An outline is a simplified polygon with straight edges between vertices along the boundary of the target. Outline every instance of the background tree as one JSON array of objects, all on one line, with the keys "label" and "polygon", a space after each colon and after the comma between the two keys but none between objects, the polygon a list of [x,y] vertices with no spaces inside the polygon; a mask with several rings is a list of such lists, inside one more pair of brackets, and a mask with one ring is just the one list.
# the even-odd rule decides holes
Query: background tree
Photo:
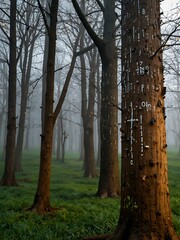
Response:
[{"label": "background tree", "polygon": [[[81,108],[83,127],[83,136],[84,158],[84,163],[83,167],[84,171],[84,177],[96,177],[96,170],[94,152],[94,116],[95,94],[95,88],[96,62],[95,64],[96,58],[96,54],[97,56],[96,50],[91,50],[81,55],[80,54],[81,74]],[[80,40],[80,48],[82,52],[85,47],[85,30],[82,24],[80,24],[81,37]],[[85,11],[85,2],[81,0],[81,6],[83,10],[84,13]],[[91,39],[89,42],[89,35],[88,37],[88,41],[87,46],[90,45]],[[87,75],[87,69],[89,69],[89,78]],[[87,59],[88,61],[85,60]],[[89,85],[88,83],[89,80]]]},{"label": "background tree", "polygon": [[[40,19],[40,15],[39,13],[37,14],[32,11],[34,11],[34,7],[30,5],[30,1],[29,3],[25,3],[25,6],[22,5],[22,11],[25,12],[24,19],[25,23],[25,27],[21,24],[19,27],[19,30],[21,38],[21,42],[20,46],[21,46],[20,52],[21,50],[19,65],[20,70],[21,74],[20,89],[21,87],[20,106],[19,119],[17,137],[16,149],[15,164],[15,170],[18,171],[22,171],[22,154],[24,138],[25,122],[26,118],[27,106],[29,90],[31,75],[33,58],[33,54],[35,49],[35,44],[37,39],[40,35],[40,29],[38,29]],[[33,3],[35,1],[32,1],[32,5]]]},{"label": "background tree", "polygon": [[115,22],[117,18],[115,11],[115,1],[113,0],[109,1],[105,0],[104,5],[97,1],[103,13],[104,18],[103,39],[99,38],[99,37],[91,27],[89,23],[86,19],[78,4],[76,0],[72,0],[73,5],[83,24],[85,28],[97,47],[99,51],[101,57],[102,63],[102,71],[101,94],[101,159],[101,163],[99,184],[98,188],[97,195],[103,197],[111,197],[118,196],[120,192],[120,186],[118,164],[118,139],[117,116],[118,95],[117,80],[117,51],[115,41],[115,37],[116,29]]},{"label": "background tree", "polygon": [[180,130],[179,126],[180,110],[180,62],[179,58],[180,52],[179,46],[174,46],[166,52],[165,61],[164,60],[165,64],[166,75],[168,79],[167,83],[167,87],[168,99],[166,100],[167,110],[172,115],[173,113],[174,118],[168,118],[167,127],[167,129],[173,134],[169,135],[172,137],[172,135],[174,136],[174,140],[172,143],[174,142],[177,148],[177,151],[180,156]]},{"label": "background tree", "polygon": [[[4,147],[6,133],[6,129],[5,125],[6,119],[7,107],[8,99],[7,101],[8,95],[7,97],[8,87],[7,85],[8,81],[8,67],[7,63],[3,62],[0,65],[0,80],[1,78],[0,85],[0,145],[3,146],[3,153],[5,145]],[[4,158],[5,157],[1,158],[4,159]]]},{"label": "background tree", "polygon": [[[89,64],[90,68],[89,76],[88,97],[87,105],[85,107],[85,111],[83,114],[84,137],[85,158],[84,161],[84,177],[95,177],[97,176],[96,172],[96,168],[94,152],[94,115],[95,95],[95,83],[96,69],[97,52],[95,48],[88,53]],[[85,104],[83,97],[82,99],[82,105]],[[86,93],[87,89],[84,89],[84,96]]]}]

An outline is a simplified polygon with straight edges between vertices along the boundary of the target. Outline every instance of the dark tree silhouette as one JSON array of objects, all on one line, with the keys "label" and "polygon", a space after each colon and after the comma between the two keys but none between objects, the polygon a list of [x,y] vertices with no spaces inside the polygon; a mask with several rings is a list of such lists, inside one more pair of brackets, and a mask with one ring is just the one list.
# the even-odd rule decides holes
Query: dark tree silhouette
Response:
[{"label": "dark tree silhouette", "polygon": [[15,161],[15,149],[16,127],[16,0],[10,2],[10,34],[9,41],[10,47],[9,62],[9,74],[8,105],[8,109],[7,130],[6,148],[5,159],[5,166],[3,176],[1,181],[1,185],[8,186],[13,186],[17,185],[15,177],[14,163]]}]

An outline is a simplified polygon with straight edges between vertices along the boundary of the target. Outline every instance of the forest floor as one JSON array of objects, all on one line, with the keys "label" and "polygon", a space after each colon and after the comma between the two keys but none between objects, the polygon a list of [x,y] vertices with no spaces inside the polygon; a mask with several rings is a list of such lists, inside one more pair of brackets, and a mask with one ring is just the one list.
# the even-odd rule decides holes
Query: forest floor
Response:
[{"label": "forest floor", "polygon": [[[113,232],[117,224],[119,213],[119,199],[101,199],[94,196],[97,190],[98,178],[93,179],[89,178],[83,178],[82,162],[77,160],[78,158],[77,154],[67,154],[65,163],[63,164],[53,159],[52,164],[51,191],[51,206],[61,209],[54,213],[44,215],[40,215],[26,211],[32,204],[37,185],[39,161],[38,151],[24,152],[23,159],[23,172],[15,174],[18,181],[18,187],[0,187],[0,239],[3,240],[57,240],[77,240],[84,237]],[[179,236],[180,234],[180,159],[174,152],[169,152],[169,181],[171,197],[171,204],[173,215],[173,222]],[[0,176],[2,176],[4,166],[4,162],[0,158]]]}]

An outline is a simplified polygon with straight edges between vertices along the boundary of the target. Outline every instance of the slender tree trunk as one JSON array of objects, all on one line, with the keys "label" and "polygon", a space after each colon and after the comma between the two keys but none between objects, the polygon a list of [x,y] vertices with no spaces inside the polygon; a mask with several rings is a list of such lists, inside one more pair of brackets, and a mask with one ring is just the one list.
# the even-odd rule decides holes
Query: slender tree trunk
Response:
[{"label": "slender tree trunk", "polygon": [[120,217],[116,232],[110,239],[117,240],[121,239],[134,240],[138,239],[147,240],[153,239],[154,240],[175,240],[179,239],[176,235],[172,226],[172,217],[170,205],[170,198],[168,184],[167,162],[164,101],[163,71],[162,58],[162,51],[155,52],[161,47],[160,34],[160,6],[159,1],[153,0],[142,0],[134,1],[122,0],[122,50],[121,54],[122,58],[122,126],[121,130],[122,134],[122,177]]},{"label": "slender tree trunk", "polygon": [[[42,99],[41,112],[41,116],[42,132],[44,128],[43,126],[44,124],[45,106],[45,99],[46,87],[47,71],[48,54],[49,48],[48,50],[49,46],[49,38],[47,30],[48,31],[46,28],[45,41],[44,48],[43,65],[43,70],[42,87]],[[50,11],[49,7],[51,4],[52,0],[46,0],[46,7],[47,11]],[[46,15],[47,23],[49,26],[50,24],[50,18],[48,14]]]},{"label": "slender tree trunk", "polygon": [[56,156],[56,160],[59,161],[60,161],[61,155],[60,156],[61,150],[60,148],[61,144],[61,136],[60,138],[61,134],[61,112],[59,116],[58,115],[57,124],[57,143]]},{"label": "slender tree trunk", "polygon": [[[83,53],[82,55],[80,55],[81,73],[81,113],[83,129],[82,130],[82,136],[81,151],[80,160],[83,160],[83,168],[84,170],[85,160],[85,148],[86,144],[85,131],[85,119],[87,112],[87,85],[86,68],[85,57]],[[81,35],[80,42],[80,49],[82,50],[84,47],[84,36],[85,30],[82,24],[80,26]],[[84,11],[85,11],[85,2],[83,1],[81,1],[81,4]]]},{"label": "slender tree trunk", "polygon": [[94,152],[94,112],[95,92],[95,77],[96,71],[95,73],[95,68],[96,62],[95,64],[96,57],[97,55],[96,50],[92,50],[92,53],[90,57],[88,58],[92,58],[88,61],[90,61],[90,66],[89,85],[89,91],[88,104],[88,108],[85,116],[84,123],[84,143],[85,153],[84,172],[84,177],[95,177],[97,176],[96,171],[95,161]]},{"label": "slender tree trunk", "polygon": [[[7,134],[7,130],[6,126],[4,130],[3,143],[2,156],[3,162],[5,160],[6,148],[6,144]],[[5,118],[5,124],[3,125],[7,126],[7,115]],[[7,105],[8,105],[8,100],[6,104]],[[5,108],[7,109],[8,107]]]},{"label": "slender tree trunk", "polygon": [[30,131],[31,125],[30,127],[31,123],[31,117],[30,110],[28,111],[28,115],[27,120],[28,118],[27,123],[26,131],[25,134],[26,132],[25,136],[26,134],[25,138],[24,149],[28,150],[29,148],[29,139]]},{"label": "slender tree trunk", "polygon": [[31,210],[39,212],[45,212],[53,210],[50,205],[50,181],[51,169],[52,149],[53,133],[55,122],[62,108],[63,103],[67,92],[70,80],[72,75],[76,60],[76,51],[78,46],[79,38],[79,33],[74,46],[72,59],[70,67],[63,87],[62,92],[55,110],[53,109],[54,97],[54,74],[55,62],[56,40],[56,30],[57,18],[58,6],[59,0],[53,0],[51,4],[50,11],[51,20],[48,29],[49,38],[48,55],[47,70],[46,87],[44,115],[44,122],[42,131],[41,142],[40,168],[39,173],[39,177],[37,189],[35,196],[33,206],[32,204]]},{"label": "slender tree trunk", "polygon": [[53,110],[54,94],[54,75],[55,61],[56,39],[56,26],[57,18],[58,4],[58,0],[54,0],[51,4],[51,10],[50,14],[51,16],[51,20],[48,35],[49,33],[49,40],[48,55],[47,68],[46,91],[45,97],[44,120],[43,129],[43,133],[41,137],[41,145],[40,164],[39,177],[37,191],[35,195],[34,202],[31,209],[40,212],[46,212],[51,211],[50,200],[50,182],[51,166],[52,150],[53,132],[55,121]]},{"label": "slender tree trunk", "polygon": [[83,127],[79,127],[81,128],[80,131],[80,139],[79,143],[80,147],[79,145],[80,151],[80,153],[79,160],[84,162],[84,132],[82,131],[84,131]]},{"label": "slender tree trunk", "polygon": [[10,2],[10,48],[9,69],[9,80],[8,101],[8,111],[7,130],[6,149],[5,162],[5,166],[3,176],[1,181],[1,185],[9,186],[13,186],[17,185],[15,177],[14,165],[15,159],[15,148],[16,126],[16,0]]},{"label": "slender tree trunk", "polygon": [[3,130],[2,131],[3,127],[3,123],[5,111],[5,107],[3,104],[2,109],[2,110],[0,114],[0,147],[3,139],[2,137],[4,135],[2,134]]},{"label": "slender tree trunk", "polygon": [[98,141],[98,148],[97,157],[96,166],[99,167],[100,167],[101,151],[101,145],[100,128],[100,117],[101,101],[101,97],[100,80],[100,68],[99,70],[100,60],[98,55],[97,64],[97,123],[98,135],[97,133]]},{"label": "slender tree trunk", "polygon": [[65,158],[64,160],[65,148],[65,132],[63,122],[63,120],[61,116],[60,123],[60,131],[61,145],[62,154],[61,157],[61,162],[64,163],[64,162]]},{"label": "slender tree trunk", "polygon": [[[63,132],[63,128],[61,129],[62,133],[61,145],[62,147],[62,157],[61,162],[64,163],[65,163],[65,143],[67,138],[65,129]],[[61,126],[63,126],[63,123],[61,118]]]},{"label": "slender tree trunk", "polygon": [[25,46],[25,53],[23,65],[21,89],[21,98],[20,111],[19,126],[17,140],[16,147],[15,166],[15,170],[18,171],[22,171],[22,156],[24,137],[24,133],[26,116],[27,108],[27,102],[28,98],[29,86],[31,71],[32,61],[33,55],[33,51],[36,37],[35,36],[33,37],[32,38],[31,46],[28,54],[28,47],[29,41],[28,43],[26,39]]}]

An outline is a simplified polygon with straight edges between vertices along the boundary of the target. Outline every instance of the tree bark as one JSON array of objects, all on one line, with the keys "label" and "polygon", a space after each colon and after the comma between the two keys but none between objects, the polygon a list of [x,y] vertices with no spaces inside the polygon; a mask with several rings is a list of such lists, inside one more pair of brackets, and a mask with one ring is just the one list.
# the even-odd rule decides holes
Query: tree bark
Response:
[{"label": "tree bark", "polygon": [[99,67],[100,63],[100,59],[98,55],[97,64],[97,128],[98,132],[97,136],[98,140],[97,155],[97,158],[96,165],[99,169],[100,165],[101,153],[101,144],[100,127],[100,117],[101,101],[101,97],[100,82],[101,82],[100,79],[100,69]]},{"label": "tree bark", "polygon": [[55,123],[57,119],[58,115],[61,110],[68,88],[73,71],[77,57],[76,52],[78,45],[80,35],[79,33],[75,42],[73,54],[70,67],[63,87],[61,95],[57,104],[54,111],[53,105],[54,101],[54,75],[55,63],[56,41],[56,30],[57,18],[58,6],[59,0],[53,0],[51,4],[50,11],[51,20],[50,21],[50,26],[48,29],[49,40],[48,53],[47,69],[46,88],[45,100],[44,117],[44,122],[42,131],[41,142],[40,166],[39,173],[39,177],[37,189],[35,196],[33,206],[32,204],[31,210],[39,212],[47,212],[52,210],[52,207],[50,205],[50,182],[51,168],[52,152],[53,132]]},{"label": "tree bark", "polygon": [[115,43],[115,34],[116,30],[115,23],[116,19],[115,6],[115,1],[104,0],[104,7],[103,11],[104,15],[104,22],[103,39],[100,39],[91,27],[87,21],[76,0],[72,0],[73,5],[81,20],[88,33],[94,42],[98,49],[101,57],[102,62],[102,66],[101,101],[101,166],[99,183],[98,188],[97,195],[101,197],[112,197],[120,195],[120,186],[118,164],[118,135],[117,112],[117,107],[116,109],[118,99],[117,98],[118,89],[117,80],[117,51]]},{"label": "tree bark", "polygon": [[16,127],[16,0],[10,2],[10,39],[9,37],[10,43],[10,48],[9,69],[9,80],[8,101],[8,110],[7,131],[6,147],[5,160],[5,166],[3,176],[1,180],[1,185],[6,186],[13,186],[17,185],[17,183],[15,177],[14,165],[15,159],[15,149]]},{"label": "tree bark", "polygon": [[116,232],[110,239],[125,239],[129,240],[142,239],[164,240],[169,239],[174,240],[179,239],[175,233],[172,224],[172,217],[170,205],[170,198],[168,186],[168,179],[167,164],[165,120],[164,96],[163,75],[162,52],[155,52],[161,46],[160,35],[160,6],[159,1],[153,0],[142,0],[134,1],[122,0],[122,49],[121,53],[122,61],[122,125],[121,129],[122,137],[122,159],[121,204],[120,217]]},{"label": "tree bark", "polygon": [[116,19],[115,10],[115,1],[104,0],[104,28],[103,39],[105,44],[100,47],[100,52],[102,63],[102,71],[101,94],[101,117],[100,121],[101,137],[101,160],[100,175],[99,184],[98,188],[97,195],[101,197],[114,197],[120,194],[119,167],[118,166],[118,129],[117,110],[116,106],[118,105],[118,97],[117,74],[117,51],[115,43],[115,23]]},{"label": "tree bark", "polygon": [[38,212],[47,212],[52,210],[50,203],[50,182],[51,166],[52,150],[53,132],[55,121],[53,110],[54,94],[54,74],[55,62],[56,40],[56,28],[57,18],[58,4],[59,0],[54,0],[51,4],[51,10],[50,14],[51,18],[49,32],[48,31],[49,37],[48,57],[47,66],[46,91],[45,97],[44,120],[43,129],[43,133],[41,137],[41,145],[40,162],[39,177],[37,189],[35,196],[33,205],[32,205],[31,209]]},{"label": "tree bark", "polygon": [[95,177],[97,176],[96,169],[94,153],[94,112],[95,92],[95,76],[96,72],[95,69],[96,63],[95,63],[97,55],[96,50],[97,49],[95,49],[90,52],[89,60],[90,64],[89,84],[89,89],[88,104],[86,113],[84,117],[84,144],[85,152],[84,171],[84,177]]},{"label": "tree bark", "polygon": [[[56,139],[57,143],[56,156],[56,160],[59,161],[61,160],[61,122],[62,114],[60,113],[57,119],[57,141]],[[60,91],[60,84],[58,87]],[[59,90],[58,92],[60,92]]]}]

